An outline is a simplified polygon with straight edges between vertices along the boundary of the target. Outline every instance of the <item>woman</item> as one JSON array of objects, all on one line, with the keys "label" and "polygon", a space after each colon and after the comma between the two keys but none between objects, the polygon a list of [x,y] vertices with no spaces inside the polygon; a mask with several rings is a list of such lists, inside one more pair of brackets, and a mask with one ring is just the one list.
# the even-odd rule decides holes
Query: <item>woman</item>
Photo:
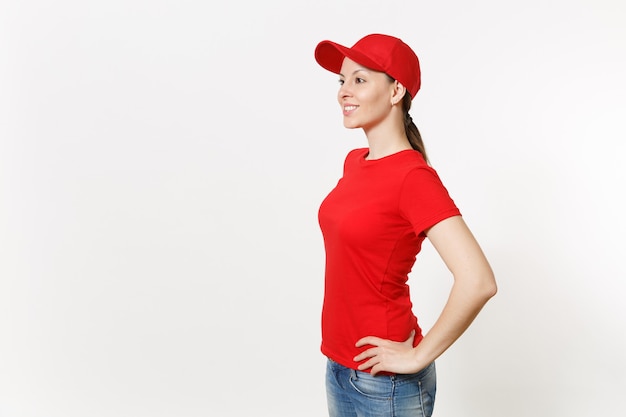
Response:
[{"label": "woman", "polygon": [[[436,388],[435,361],[468,327],[484,305],[496,292],[496,284],[490,265],[434,170],[430,167],[419,132],[408,113],[413,99],[420,88],[420,70],[418,58],[409,46],[396,37],[373,33],[363,38],[350,48],[328,41],[321,41],[315,49],[316,60],[324,68],[339,75],[340,86],[338,96],[345,128],[361,128],[367,137],[368,148],[352,150],[346,157],[343,176],[320,206],[319,217],[326,253],[325,289],[322,316],[322,351],[328,358],[326,382],[329,413],[331,417],[431,416]],[[423,241],[427,236],[455,278],[449,298],[439,318],[427,334],[423,335],[412,310],[407,279]]]}]

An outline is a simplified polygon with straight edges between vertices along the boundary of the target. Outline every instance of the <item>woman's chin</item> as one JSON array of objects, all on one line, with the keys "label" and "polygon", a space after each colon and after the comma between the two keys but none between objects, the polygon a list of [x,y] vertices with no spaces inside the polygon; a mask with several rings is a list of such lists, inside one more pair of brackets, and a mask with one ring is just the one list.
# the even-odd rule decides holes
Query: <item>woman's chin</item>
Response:
[{"label": "woman's chin", "polygon": [[345,128],[350,129],[355,129],[361,127],[358,124],[344,119],[343,124]]}]

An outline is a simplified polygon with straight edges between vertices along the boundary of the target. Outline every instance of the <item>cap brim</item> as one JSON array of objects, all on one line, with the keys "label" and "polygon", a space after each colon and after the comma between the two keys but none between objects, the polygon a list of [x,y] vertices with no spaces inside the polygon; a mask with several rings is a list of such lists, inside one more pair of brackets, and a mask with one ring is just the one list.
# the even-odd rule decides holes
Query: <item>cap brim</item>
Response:
[{"label": "cap brim", "polygon": [[340,73],[344,58],[348,57],[348,58],[357,63],[364,66],[377,71],[384,71],[380,66],[365,55],[357,51],[331,41],[326,40],[319,43],[315,50],[315,58],[319,65],[327,70],[337,74]]}]

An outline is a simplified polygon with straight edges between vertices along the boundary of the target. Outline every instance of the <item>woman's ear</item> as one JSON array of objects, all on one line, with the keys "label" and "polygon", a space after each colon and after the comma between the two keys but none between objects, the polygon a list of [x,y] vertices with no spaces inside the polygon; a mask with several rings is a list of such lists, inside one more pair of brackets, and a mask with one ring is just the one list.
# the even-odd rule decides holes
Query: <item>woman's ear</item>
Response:
[{"label": "woman's ear", "polygon": [[402,101],[403,98],[406,93],[406,89],[403,84],[399,82],[394,80],[391,98],[391,104],[392,106]]}]

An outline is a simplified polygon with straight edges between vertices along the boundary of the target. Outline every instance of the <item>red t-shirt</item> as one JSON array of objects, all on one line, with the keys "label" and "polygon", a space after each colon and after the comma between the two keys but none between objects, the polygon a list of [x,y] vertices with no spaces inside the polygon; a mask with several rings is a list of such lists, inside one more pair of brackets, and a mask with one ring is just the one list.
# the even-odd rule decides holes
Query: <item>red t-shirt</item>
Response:
[{"label": "red t-shirt", "polygon": [[357,149],[350,152],[345,160],[343,177],[322,203],[319,210],[319,221],[324,240],[326,259],[324,302],[322,313],[322,354],[349,368],[356,369],[358,365],[352,358],[368,347],[356,348],[355,343],[362,337],[375,336],[396,341],[405,341],[412,330],[416,331],[414,347],[422,340],[423,336],[412,308],[407,280],[426,235],[422,232],[442,220],[460,213],[435,171],[428,166],[418,151],[406,150],[375,160],[365,160],[369,149]]}]

